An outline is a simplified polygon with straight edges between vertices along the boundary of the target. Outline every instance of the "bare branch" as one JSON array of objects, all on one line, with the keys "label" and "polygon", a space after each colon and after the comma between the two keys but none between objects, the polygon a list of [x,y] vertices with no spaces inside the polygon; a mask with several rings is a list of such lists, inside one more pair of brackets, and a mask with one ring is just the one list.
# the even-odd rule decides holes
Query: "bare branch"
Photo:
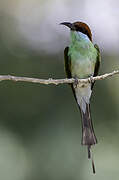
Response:
[{"label": "bare branch", "polygon": [[[17,81],[21,82],[25,82],[38,83],[47,85],[50,84],[55,84],[55,85],[67,83],[72,83],[76,80],[73,78],[69,79],[65,78],[67,79],[51,79],[53,78],[45,79],[32,78],[26,77],[20,77],[9,75],[0,75],[0,81],[3,81],[8,80],[17,82]],[[98,76],[90,78],[82,79],[78,79],[78,81],[81,85],[82,86],[91,81],[102,80],[106,78],[110,77],[114,75],[119,74],[119,70],[117,70],[110,73],[107,73],[103,75]]]}]

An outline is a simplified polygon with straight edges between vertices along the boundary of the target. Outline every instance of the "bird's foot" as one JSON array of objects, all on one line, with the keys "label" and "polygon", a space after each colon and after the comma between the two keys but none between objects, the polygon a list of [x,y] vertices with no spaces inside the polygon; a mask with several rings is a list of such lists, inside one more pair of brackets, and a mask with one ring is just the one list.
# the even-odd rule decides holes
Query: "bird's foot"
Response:
[{"label": "bird's foot", "polygon": [[75,79],[74,84],[74,88],[77,88],[78,82],[78,78],[77,77],[73,78]]},{"label": "bird's foot", "polygon": [[92,74],[89,78],[89,82],[92,84],[95,82],[93,78],[93,76]]}]

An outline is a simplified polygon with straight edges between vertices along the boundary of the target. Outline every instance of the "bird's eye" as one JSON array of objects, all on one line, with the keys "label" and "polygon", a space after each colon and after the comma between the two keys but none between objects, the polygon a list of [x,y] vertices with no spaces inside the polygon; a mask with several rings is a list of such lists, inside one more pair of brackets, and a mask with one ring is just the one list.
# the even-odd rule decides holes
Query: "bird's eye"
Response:
[{"label": "bird's eye", "polygon": [[78,30],[79,28],[79,26],[77,25],[75,25],[75,29]]}]

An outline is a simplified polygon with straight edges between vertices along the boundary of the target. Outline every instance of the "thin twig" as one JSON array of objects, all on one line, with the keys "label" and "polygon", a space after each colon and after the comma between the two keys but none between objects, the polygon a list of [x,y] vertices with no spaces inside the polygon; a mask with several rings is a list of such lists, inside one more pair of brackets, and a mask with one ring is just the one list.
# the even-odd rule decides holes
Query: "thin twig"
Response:
[{"label": "thin twig", "polygon": [[[38,83],[47,85],[50,84],[55,84],[55,85],[67,83],[72,83],[76,80],[73,78],[69,79],[65,78],[67,79],[51,79],[53,78],[45,79],[32,78],[26,77],[20,77],[9,75],[0,75],[0,81],[3,81],[8,80],[18,82],[16,81],[25,82]],[[102,80],[106,78],[110,77],[114,75],[119,74],[119,70],[117,70],[110,73],[107,73],[103,75],[98,76],[90,78],[82,79],[78,79],[79,84],[81,84],[81,86],[87,84],[85,83],[89,83],[91,81]]]}]

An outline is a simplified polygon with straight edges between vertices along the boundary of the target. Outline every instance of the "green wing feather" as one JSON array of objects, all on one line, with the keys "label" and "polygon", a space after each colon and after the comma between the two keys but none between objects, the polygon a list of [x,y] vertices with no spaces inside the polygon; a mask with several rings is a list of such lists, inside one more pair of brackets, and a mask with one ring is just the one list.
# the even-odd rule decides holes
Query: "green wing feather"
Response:
[{"label": "green wing feather", "polygon": [[[68,53],[69,47],[66,47],[64,51],[64,56],[65,70],[67,78],[72,78],[71,71],[71,63],[70,56],[68,56]],[[74,84],[68,84],[71,86],[76,102],[77,102],[75,91],[73,85]]]},{"label": "green wing feather", "polygon": [[[94,77],[98,75],[99,69],[100,67],[101,57],[99,48],[97,44],[95,44],[94,47],[96,48],[97,52],[97,57],[94,71],[94,76],[93,74]],[[91,88],[92,89],[94,85],[94,83],[92,83]]]},{"label": "green wing feather", "polygon": [[[72,78],[71,71],[71,61],[69,55],[68,57],[68,53],[69,47],[66,47],[64,51],[64,56],[65,70],[67,78]],[[96,48],[97,52],[97,58],[94,71],[94,76],[93,74],[94,77],[98,75],[100,65],[101,59],[100,51],[98,45],[96,44],[93,46]],[[70,84],[72,88],[74,96],[75,96],[75,100],[76,98],[75,91],[72,84]],[[94,85],[95,81],[93,84],[92,82],[91,89],[92,89]]]},{"label": "green wing feather", "polygon": [[65,70],[67,78],[71,78],[71,61],[68,55],[68,53],[69,47],[66,47],[64,51],[64,56]]},{"label": "green wing feather", "polygon": [[99,71],[100,64],[101,60],[101,57],[99,48],[97,44],[95,44],[94,47],[96,48],[97,52],[97,59],[95,67],[94,76],[97,76]]}]

